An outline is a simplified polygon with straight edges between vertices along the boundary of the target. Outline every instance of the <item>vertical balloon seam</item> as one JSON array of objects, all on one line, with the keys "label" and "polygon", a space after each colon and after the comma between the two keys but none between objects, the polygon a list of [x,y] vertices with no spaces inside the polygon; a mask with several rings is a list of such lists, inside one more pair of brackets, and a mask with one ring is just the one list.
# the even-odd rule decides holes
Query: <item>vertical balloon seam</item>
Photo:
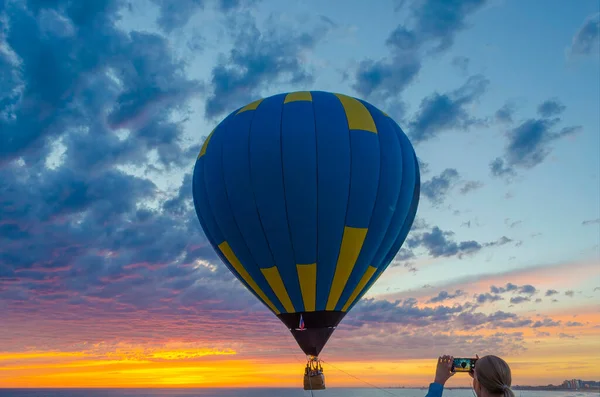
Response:
[{"label": "vertical balloon seam", "polygon": [[[259,204],[259,199],[256,194],[255,185],[256,178],[252,176],[255,172],[250,171],[250,185],[258,217],[264,237],[273,260],[274,266],[260,270],[266,278],[267,276],[267,282],[284,308],[281,313],[295,313],[296,311],[292,298],[294,294],[290,295],[286,282],[289,278],[289,272],[282,268],[282,264],[277,262],[277,256],[273,249],[272,241],[269,240],[269,235],[265,227],[266,221],[263,219],[265,210],[261,211],[261,207]],[[248,144],[248,151],[249,166],[252,170],[252,142],[253,130],[251,127]],[[284,95],[277,95],[265,99],[265,105],[279,102],[274,102],[277,98]],[[279,130],[273,127],[273,131],[278,134],[281,141],[281,121],[280,119]],[[284,209],[286,204],[285,196],[281,196]],[[283,98],[280,104],[280,112],[283,112]],[[289,240],[290,248],[293,248],[291,238]],[[298,279],[298,275],[294,272],[295,279]],[[280,154],[280,168],[282,158]],[[300,292],[300,287],[298,283],[298,292]],[[285,224],[289,225],[287,218]],[[258,107],[254,110],[258,111]]]},{"label": "vertical balloon seam", "polygon": [[331,298],[331,289],[333,288],[337,273],[340,256],[342,253],[342,246],[344,242],[345,232],[347,225],[348,215],[349,209],[350,197],[352,189],[352,167],[353,161],[351,135],[350,126],[347,113],[343,103],[338,96],[334,94],[329,94],[334,96],[341,104],[343,109],[346,116],[346,121],[348,137],[349,163],[349,176],[348,191],[346,203],[346,207],[344,219],[344,233],[342,234],[342,238],[341,243],[339,248],[332,281],[329,287],[329,293],[326,302],[325,311],[331,311],[326,308],[329,306],[329,301]]},{"label": "vertical balloon seam", "polygon": [[[241,243],[246,247],[249,257],[251,257],[253,262],[252,265],[256,266],[257,269],[256,273],[256,277],[263,277],[264,281],[263,286],[268,286],[271,290],[272,294],[270,299],[267,295],[267,299],[276,307],[279,312],[283,312],[283,304],[279,302],[279,307],[272,301],[274,297],[279,301],[275,293],[262,273],[250,249],[248,248],[247,243],[244,238],[237,221],[233,215],[232,216],[233,223],[241,237],[240,239]],[[231,213],[231,204],[229,198],[229,194],[224,176],[223,169],[223,151],[221,145],[220,157],[221,177],[223,181],[224,190],[226,198],[225,204]],[[244,269],[247,271],[246,267],[250,265],[239,261]],[[259,280],[255,280],[250,274],[250,277],[255,283]],[[247,106],[254,105],[257,101],[256,101]],[[236,254],[230,246],[232,253]],[[263,100],[256,105],[258,107],[262,101]],[[263,289],[258,286],[259,290]],[[269,306],[268,302],[264,303]],[[260,291],[264,293],[266,291]],[[246,108],[245,106],[242,110]],[[238,113],[242,111],[240,110]]]},{"label": "vertical balloon seam", "polygon": [[[286,194],[285,177],[283,145],[283,116],[285,104],[285,97],[281,105],[280,112],[279,135],[280,143],[279,141],[280,159],[281,159],[280,163],[282,179],[283,196],[282,199],[284,203],[286,220],[287,230],[288,235],[293,258],[294,268],[297,263],[293,237],[291,231],[289,217],[287,198]],[[298,289],[301,290],[300,282],[297,271],[295,271],[295,280],[298,284]],[[298,311],[297,310],[294,304],[294,312]],[[274,266],[278,267],[277,262]],[[287,293],[289,296],[289,291]]]},{"label": "vertical balloon seam", "polygon": [[[203,177],[205,160],[200,158],[206,154],[206,152],[209,142],[217,127],[215,127],[208,136],[202,146],[201,151],[196,161],[196,167],[200,167],[199,176],[200,181],[198,183],[194,176],[198,168],[194,168],[194,174],[192,177],[192,192],[194,192],[198,189],[204,191],[200,195],[204,197],[203,203],[207,208],[207,212],[211,212],[210,204],[206,196],[206,192],[205,178]],[[212,234],[207,222],[202,214],[202,208],[203,204],[200,203],[200,197],[197,197],[197,194],[193,194],[193,202],[196,209],[196,213],[200,223],[201,228],[209,242],[214,247],[219,247],[217,241]],[[226,259],[217,248],[215,251],[217,255],[225,265],[240,282],[249,289],[250,292],[260,299],[248,285],[237,271]],[[215,227],[219,228],[215,221]],[[220,234],[223,233],[219,230]]]},{"label": "vertical balloon seam", "polygon": [[[398,206],[396,206],[390,220],[390,224],[388,224],[388,229],[384,235],[374,253],[371,264],[374,269],[368,280],[367,279],[361,290],[351,300],[352,296],[349,298],[344,307],[345,307],[347,311],[351,310],[355,303],[361,299],[363,295],[367,292],[374,283],[370,281],[377,276],[377,271],[380,265],[374,262],[386,239],[387,233],[390,233],[390,226],[398,210]],[[400,152],[403,159],[402,147],[402,143],[395,131],[392,131],[392,134],[398,141]],[[396,203],[398,203],[402,193],[401,186],[400,187]],[[391,125],[391,119],[383,111],[382,113],[388,117],[388,125],[393,128]],[[401,177],[401,185],[404,179],[404,168]],[[398,233],[399,234],[401,230],[400,226]],[[394,238],[390,245],[393,245]],[[359,281],[359,285],[362,281],[362,280]]]},{"label": "vertical balloon seam", "polygon": [[[319,261],[318,262],[319,253],[319,186],[319,162],[318,139],[317,120],[314,100],[312,100],[311,104],[313,111],[313,117],[315,136],[315,147],[316,179],[315,178],[316,186],[316,211],[315,215],[316,219],[316,245],[315,249],[316,257],[315,259],[316,263],[316,267],[315,271],[318,275]],[[319,282],[319,278],[315,274],[314,299],[315,305],[313,309],[315,312],[317,309],[317,294]],[[312,96],[314,92],[310,91]]]},{"label": "vertical balloon seam", "polygon": [[264,268],[256,261],[256,265],[259,269],[262,275],[266,280],[267,284],[273,292],[274,295],[281,304],[283,308],[282,312],[287,312],[294,311],[293,304],[287,291],[279,270],[272,247],[267,234],[265,228],[259,209],[253,182],[251,169],[251,146],[252,126],[254,122],[256,113],[265,99],[261,99],[254,109],[248,127],[247,154],[248,163],[245,165],[248,170],[249,185],[252,202],[258,223],[271,259],[272,267]]},{"label": "vertical balloon seam", "polygon": [[[237,270],[233,264],[229,262],[228,258],[225,255],[219,248],[219,243],[218,245],[215,240],[213,247],[217,255],[225,265],[232,273],[246,288],[254,296],[270,310],[276,314],[278,313],[270,306],[268,302],[264,301],[257,292],[251,287]],[[202,191],[205,198],[204,203],[206,207],[207,216],[214,216],[207,194],[206,178],[202,175],[200,178],[201,182],[199,187]],[[223,242],[226,242],[224,235],[215,219],[214,225],[223,236]],[[204,173],[204,164],[205,160],[199,159],[204,163],[201,163],[203,175]],[[206,234],[210,236],[210,231]]]},{"label": "vertical balloon seam", "polygon": [[[383,238],[373,260],[376,260],[378,252],[381,259],[375,261],[379,263],[373,263],[375,270],[371,278],[366,284],[361,292],[355,298],[353,302],[348,305],[348,310],[351,310],[354,305],[364,296],[382,273],[384,271],[380,271],[382,265],[386,258],[386,254],[382,254],[379,252],[387,238]],[[392,237],[391,241],[388,241],[390,248],[392,248],[399,235],[401,234],[405,218],[398,229],[396,237]],[[403,146],[405,146],[395,130],[394,135],[398,140],[403,159],[404,159],[404,154],[402,151]],[[409,172],[403,168],[401,184],[405,184],[406,174]],[[402,185],[401,186],[397,201],[402,197]],[[397,206],[392,217],[392,221],[397,211],[400,210],[399,206]],[[390,117],[387,122],[390,124],[394,123]],[[406,217],[410,211],[410,206],[408,207]],[[392,231],[388,229],[388,233]],[[391,127],[395,129],[392,124]]]},{"label": "vertical balloon seam", "polygon": [[[367,234],[363,242],[363,247],[369,236],[369,231],[371,231],[371,224],[373,220],[373,215],[378,201],[379,195],[378,195],[381,183],[382,157],[381,139],[380,134],[372,114],[368,107],[364,106],[358,99],[353,98],[363,105],[372,118],[375,125],[377,139],[378,143],[379,153],[379,166],[378,179],[376,191],[376,196],[374,204],[370,214],[367,229]],[[361,257],[364,253],[361,246],[361,250],[358,256],[353,269],[344,287],[336,305],[336,309],[338,308],[343,311],[343,307],[346,306],[346,303],[340,301],[340,300],[347,288],[354,288],[348,284],[352,276],[352,275],[356,270],[356,265]],[[365,274],[368,270],[368,264],[362,273]],[[361,280],[359,279],[357,287]]]},{"label": "vertical balloon seam", "polygon": [[[416,210],[418,207],[420,187],[420,176],[417,168],[416,167],[415,184],[413,190],[413,195],[410,206],[405,219],[395,240],[392,244],[392,246],[395,244],[398,238],[402,233],[408,220],[412,217],[411,228],[416,214]],[[379,278],[387,268],[384,264],[386,260],[385,256],[380,263],[374,275],[362,292],[350,306],[348,310],[351,310],[362,298],[368,291],[372,285],[376,283]],[[413,160],[418,168],[418,162],[416,159],[416,155],[413,150]],[[405,242],[403,241],[401,245]]]},{"label": "vertical balloon seam", "polygon": [[[252,199],[259,223],[262,232],[270,254],[272,259],[272,263],[276,266],[277,264],[266,232],[264,226],[260,213],[257,202],[257,200],[252,177],[252,172],[250,171],[251,165],[251,148],[252,130],[252,126],[254,121],[254,117],[259,107],[263,102],[264,99],[261,99],[259,104],[256,107],[252,113],[252,117],[249,124],[248,129],[248,145],[247,149],[248,153],[248,162],[247,166],[249,171],[249,184],[252,194]],[[287,311],[281,300],[273,290],[274,295],[280,302],[284,308],[283,312]],[[263,276],[266,279],[263,270],[257,262],[256,265]],[[268,280],[266,280],[269,287],[273,289]]]}]

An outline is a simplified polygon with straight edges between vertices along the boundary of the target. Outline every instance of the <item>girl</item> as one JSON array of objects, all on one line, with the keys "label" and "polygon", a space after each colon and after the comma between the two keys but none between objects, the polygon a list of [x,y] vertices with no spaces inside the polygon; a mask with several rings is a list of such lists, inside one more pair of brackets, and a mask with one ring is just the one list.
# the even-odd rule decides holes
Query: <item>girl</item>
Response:
[{"label": "girl", "polygon": [[[511,371],[507,363],[502,359],[497,356],[490,355],[479,358],[476,363],[475,370],[470,374],[473,379],[473,388],[477,397],[516,397],[510,387],[511,387],[512,380]],[[425,397],[442,397],[443,389],[447,380],[455,374],[452,370],[453,357],[445,355],[438,358],[438,360],[434,382],[430,384],[429,391]]]}]

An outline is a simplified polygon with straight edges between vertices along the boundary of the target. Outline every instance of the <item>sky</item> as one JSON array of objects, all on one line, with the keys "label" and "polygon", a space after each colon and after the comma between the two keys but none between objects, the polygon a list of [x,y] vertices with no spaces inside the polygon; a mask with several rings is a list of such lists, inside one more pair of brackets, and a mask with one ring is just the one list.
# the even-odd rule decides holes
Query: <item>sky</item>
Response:
[{"label": "sky", "polygon": [[[561,1],[557,0],[379,0],[376,7],[363,1],[187,0],[94,1],[0,0],[0,371],[0,387],[233,387],[276,386],[300,387],[305,358],[286,327],[246,290],[219,260],[204,235],[192,206],[191,175],[200,147],[212,129],[230,112],[258,98],[296,90],[328,90],[364,99],[396,119],[413,144],[421,166],[421,199],[415,223],[402,249],[380,279],[344,319],[321,354],[329,386],[421,386],[432,382],[437,355],[467,356],[493,354],[504,357],[513,369],[513,384],[556,384],[568,379],[600,380],[597,356],[600,345],[600,13],[598,0]],[[468,378],[456,376],[448,384],[467,387]]]}]

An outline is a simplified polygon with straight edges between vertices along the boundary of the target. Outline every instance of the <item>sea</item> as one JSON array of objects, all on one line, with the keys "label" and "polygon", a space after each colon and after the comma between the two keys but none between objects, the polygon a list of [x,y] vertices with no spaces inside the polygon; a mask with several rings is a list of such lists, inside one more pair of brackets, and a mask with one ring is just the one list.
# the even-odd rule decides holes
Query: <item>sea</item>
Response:
[{"label": "sea", "polygon": [[[255,388],[249,389],[174,389],[169,389],[0,389],[0,397],[307,397],[311,396],[311,392],[300,389],[278,389],[274,388],[260,389]],[[428,391],[424,389],[400,389],[330,388],[326,390],[312,392],[314,397],[424,397]],[[583,397],[600,396],[600,393],[587,392],[525,391],[515,391],[516,397]],[[463,389],[451,390],[445,389],[443,397],[474,397],[473,390]]]}]

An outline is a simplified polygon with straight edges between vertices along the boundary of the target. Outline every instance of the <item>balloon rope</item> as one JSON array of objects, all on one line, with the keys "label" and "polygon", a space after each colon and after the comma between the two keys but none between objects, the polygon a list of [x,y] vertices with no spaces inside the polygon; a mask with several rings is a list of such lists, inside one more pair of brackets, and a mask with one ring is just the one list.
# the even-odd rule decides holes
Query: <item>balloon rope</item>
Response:
[{"label": "balloon rope", "polygon": [[399,396],[385,389],[363,380],[339,368],[338,368],[330,363],[323,360],[319,360],[322,362],[347,375],[370,386],[374,388],[382,391],[390,395],[398,397]]}]

